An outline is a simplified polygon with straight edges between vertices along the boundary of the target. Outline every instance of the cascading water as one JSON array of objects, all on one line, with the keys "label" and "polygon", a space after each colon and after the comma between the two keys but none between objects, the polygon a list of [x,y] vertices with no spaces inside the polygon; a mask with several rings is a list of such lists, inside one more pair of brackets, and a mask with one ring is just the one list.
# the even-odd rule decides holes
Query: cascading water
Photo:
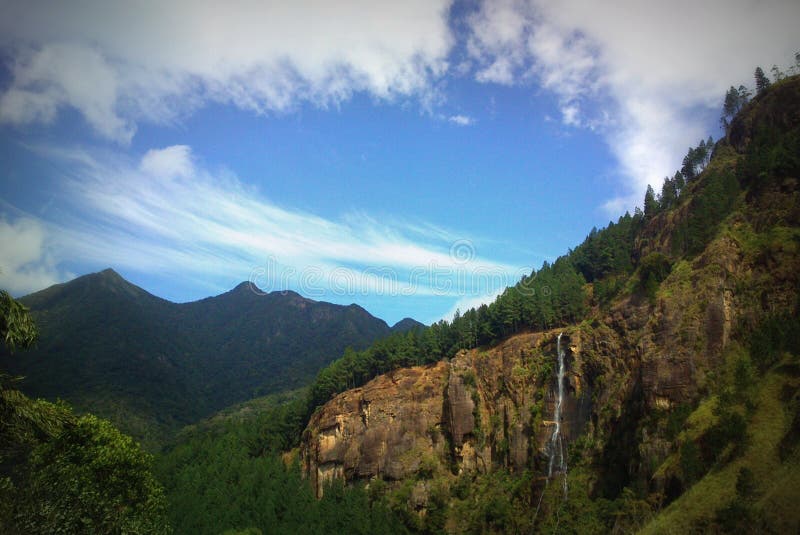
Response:
[{"label": "cascading water", "polygon": [[[567,478],[567,465],[563,449],[563,440],[561,434],[561,413],[564,396],[565,361],[565,353],[561,346],[563,332],[558,335],[557,342],[558,367],[557,378],[558,383],[557,398],[553,416],[554,426],[548,445],[548,455],[549,459],[548,474],[545,484],[547,486],[553,474],[554,469],[556,466],[561,474],[563,482],[563,493],[565,501],[568,493]],[[545,492],[541,492],[534,516],[534,523],[538,515]]]},{"label": "cascading water", "polygon": [[562,476],[563,480],[564,496],[567,497],[567,465],[564,453],[563,442],[561,434],[561,414],[564,395],[565,357],[565,352],[561,347],[562,332],[557,336],[558,370],[557,376],[558,384],[558,395],[554,413],[554,429],[550,439],[549,448],[549,456],[548,479],[552,478],[554,467],[557,467]]}]

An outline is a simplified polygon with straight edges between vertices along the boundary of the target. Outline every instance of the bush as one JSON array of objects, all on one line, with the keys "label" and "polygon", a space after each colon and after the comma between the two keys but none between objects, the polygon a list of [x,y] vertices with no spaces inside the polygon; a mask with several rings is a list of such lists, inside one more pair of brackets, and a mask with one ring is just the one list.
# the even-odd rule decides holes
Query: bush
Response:
[{"label": "bush", "polygon": [[659,285],[669,274],[671,270],[671,264],[668,258],[664,255],[657,252],[653,252],[644,257],[640,263],[639,270],[639,289],[645,293],[651,300],[655,298],[655,294]]}]

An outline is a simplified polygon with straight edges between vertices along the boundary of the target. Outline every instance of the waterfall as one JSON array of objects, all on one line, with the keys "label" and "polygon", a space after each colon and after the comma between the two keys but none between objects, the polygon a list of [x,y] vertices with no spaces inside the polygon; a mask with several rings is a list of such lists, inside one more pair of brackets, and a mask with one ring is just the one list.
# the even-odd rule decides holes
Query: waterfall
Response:
[{"label": "waterfall", "polygon": [[[548,444],[548,455],[549,459],[548,474],[545,484],[546,488],[553,474],[554,467],[556,467],[561,474],[563,482],[563,496],[565,501],[568,495],[567,476],[567,465],[563,448],[563,442],[561,434],[561,413],[564,396],[565,362],[565,352],[562,348],[561,343],[563,332],[558,335],[557,342],[558,370],[557,374],[558,388],[557,390],[558,394],[553,417],[554,423],[554,428]],[[534,517],[534,524],[538,515],[545,492],[544,491],[540,494]],[[555,464],[558,458],[558,465]]]},{"label": "waterfall", "polygon": [[554,429],[550,439],[549,448],[549,457],[548,480],[552,477],[554,468],[557,467],[558,471],[562,474],[565,499],[567,494],[567,465],[564,453],[563,441],[561,434],[561,413],[564,396],[565,356],[565,352],[562,348],[561,343],[563,332],[558,335],[557,342],[558,366],[557,381],[558,379],[557,400],[554,412]]}]

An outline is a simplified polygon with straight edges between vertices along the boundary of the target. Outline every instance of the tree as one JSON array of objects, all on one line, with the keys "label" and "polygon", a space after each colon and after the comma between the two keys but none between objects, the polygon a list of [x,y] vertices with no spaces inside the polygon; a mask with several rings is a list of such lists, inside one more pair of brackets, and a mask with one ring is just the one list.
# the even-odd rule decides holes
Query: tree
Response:
[{"label": "tree", "polygon": [[750,93],[745,86],[740,85],[738,89],[731,86],[725,96],[722,114],[720,118],[720,123],[726,130],[730,124],[730,122],[748,101],[750,96]]},{"label": "tree", "polygon": [[648,184],[644,199],[644,214],[647,219],[655,215],[658,210],[658,205],[653,187]]},{"label": "tree", "polygon": [[675,204],[677,197],[677,192],[674,181],[668,177],[665,177],[660,196],[660,204],[663,209],[669,209]]},{"label": "tree", "polygon": [[38,338],[38,331],[28,309],[23,305],[14,299],[5,290],[0,290],[0,337],[2,337],[4,343],[9,350],[24,349],[33,345]]},{"label": "tree", "polygon": [[42,444],[33,450],[15,517],[18,526],[28,533],[167,533],[171,530],[166,523],[166,503],[162,489],[149,470],[151,460],[131,438],[122,434],[108,422],[90,414],[80,418],[55,438]]},{"label": "tree", "polygon": [[760,67],[756,67],[754,75],[755,78],[756,92],[758,95],[762,94],[771,84],[769,80]]}]

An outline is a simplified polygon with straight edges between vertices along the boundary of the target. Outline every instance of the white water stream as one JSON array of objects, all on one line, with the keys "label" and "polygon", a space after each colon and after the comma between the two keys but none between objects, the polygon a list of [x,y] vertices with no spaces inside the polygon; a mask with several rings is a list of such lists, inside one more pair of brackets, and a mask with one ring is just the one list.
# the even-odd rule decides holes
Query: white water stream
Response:
[{"label": "white water stream", "polygon": [[564,398],[565,352],[562,348],[561,344],[561,340],[563,333],[559,333],[557,340],[558,366],[557,381],[558,379],[558,395],[554,413],[554,429],[550,439],[549,450],[549,457],[548,480],[552,477],[554,468],[558,469],[562,476],[563,480],[564,496],[567,497],[567,463],[564,453],[563,440],[561,434],[562,406]]}]

